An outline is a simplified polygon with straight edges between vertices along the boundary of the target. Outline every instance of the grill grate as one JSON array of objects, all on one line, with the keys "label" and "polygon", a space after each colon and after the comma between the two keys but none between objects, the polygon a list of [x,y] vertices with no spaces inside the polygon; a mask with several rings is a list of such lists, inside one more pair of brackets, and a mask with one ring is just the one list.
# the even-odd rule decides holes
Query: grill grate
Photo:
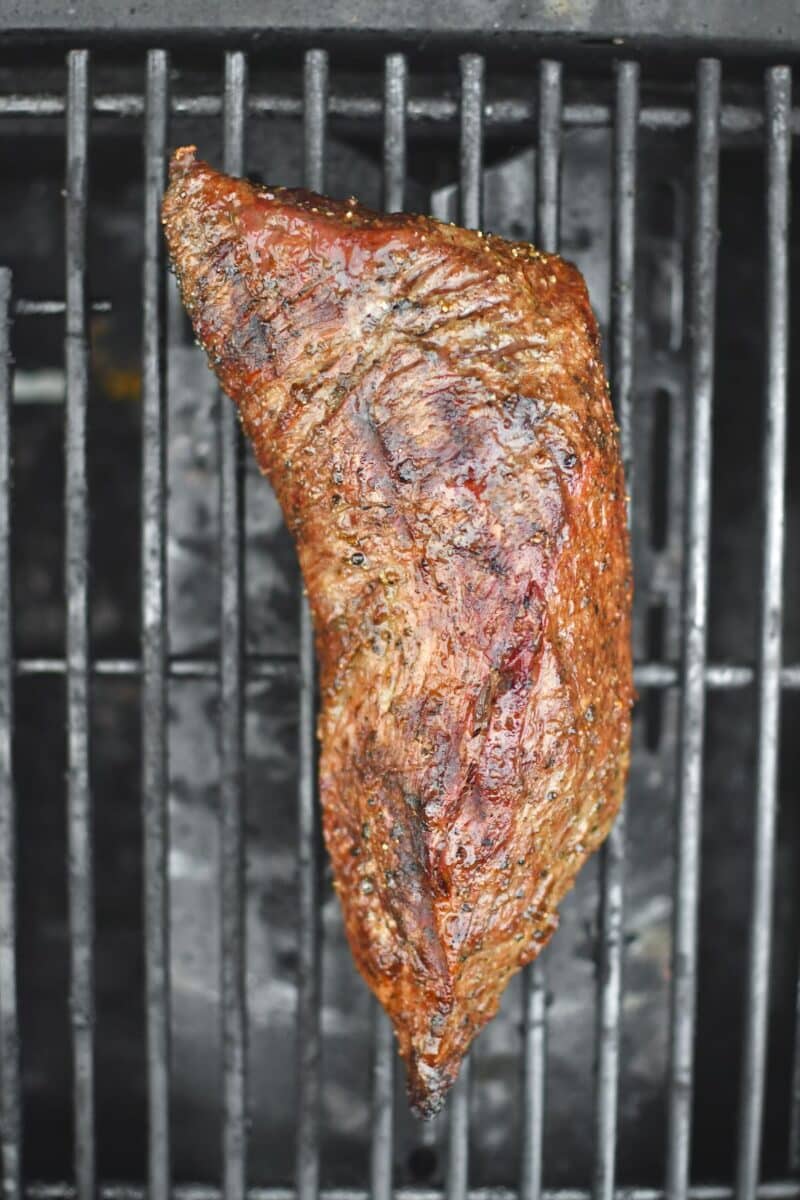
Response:
[{"label": "grill grate", "polygon": [[[318,844],[313,772],[314,754],[314,656],[312,625],[308,605],[303,594],[300,603],[300,772],[298,798],[299,938],[297,1035],[298,1039],[298,1101],[296,1169],[299,1200],[312,1200],[319,1183],[320,1030],[320,957],[318,891]],[[325,187],[328,68],[327,56],[322,51],[308,51],[304,66],[304,175],[306,187],[322,193]]]},{"label": "grill grate", "polygon": [[694,235],[690,299],[692,324],[691,383],[694,399],[691,414],[682,664],[683,699],[680,718],[679,810],[673,956],[673,973],[667,1179],[667,1191],[679,1200],[684,1200],[688,1183],[695,1027],[700,836],[705,695],[703,674],[706,652],[710,534],[711,425],[714,363],[714,318],[716,295],[716,235],[718,218],[720,63],[712,59],[700,63],[697,78],[698,100],[694,192]]},{"label": "grill grate", "polygon": [[89,53],[75,50],[68,56],[66,127],[65,231],[66,263],[65,363],[66,371],[65,597],[67,611],[66,644],[68,882],[70,938],[70,1013],[73,1059],[75,1127],[75,1177],[79,1195],[93,1196],[96,1184],[95,1105],[94,937],[93,872],[89,736],[89,654],[88,501],[86,435],[88,390],[88,353],[86,287],[87,204],[89,161]]},{"label": "grill grate", "polygon": [[738,1161],[737,1194],[740,1200],[752,1195],[757,1187],[765,1090],[769,979],[775,873],[780,705],[780,669],[782,657],[783,577],[789,331],[788,242],[791,141],[790,126],[792,79],[788,68],[775,68],[768,73],[766,83],[767,128],[767,302],[766,325],[767,351],[766,427],[763,474],[764,482],[763,508],[765,532],[762,568],[762,606],[757,679],[759,739],[758,743],[756,836],[753,853],[754,873],[747,992],[747,1011],[741,1087],[741,1130]]},{"label": "grill grate", "polygon": [[[617,67],[613,175],[614,235],[612,252],[613,266],[613,343],[610,381],[620,425],[620,443],[631,511],[635,483],[632,418],[633,391],[636,210],[636,149],[639,103],[639,66],[627,61]],[[594,1187],[595,1200],[611,1200],[614,1193],[619,1075],[623,937],[623,890],[626,818],[624,808],[601,851],[600,908],[601,939],[599,965],[600,988],[597,1011],[597,1095],[595,1113],[595,1135],[596,1157]]]},{"label": "grill grate", "polygon": [[[144,833],[144,921],[146,948],[148,1115],[149,1128],[148,1192],[152,1200],[167,1200],[170,1191],[169,1070],[169,956],[167,852],[167,774],[165,520],[166,497],[164,317],[164,255],[160,227],[160,202],[166,181],[165,160],[167,143],[168,63],[166,53],[158,50],[148,53],[145,104],[145,235],[143,276],[142,483],[142,798]],[[227,797],[226,818],[235,820],[235,798]]]},{"label": "grill grate", "polygon": [[[16,894],[16,813],[12,765],[13,695],[11,604],[0,604],[0,798],[0,970],[0,1147],[2,1151],[3,1184],[8,1200],[18,1200],[21,1193],[21,1125],[20,1102],[19,1025],[17,1010],[17,972],[15,951],[17,915]],[[11,271],[0,267],[0,589],[5,597],[10,595],[11,571],[10,518],[11,496],[11,362],[10,345]]]},{"label": "grill grate", "polygon": [[[407,122],[460,122],[460,219],[467,226],[481,226],[484,124],[538,125],[536,229],[540,246],[556,249],[562,129],[611,125],[613,132],[612,379],[631,494],[637,489],[633,451],[637,142],[640,129],[671,131],[693,126],[695,142],[691,292],[691,416],[682,663],[638,662],[638,687],[664,689],[681,683],[678,843],[675,899],[666,1193],[673,1199],[797,1200],[800,1183],[758,1184],[764,1100],[781,688],[800,690],[800,663],[781,665],[788,348],[788,226],[791,135],[800,131],[800,113],[792,109],[790,71],[780,66],[767,70],[764,108],[721,103],[721,62],[706,58],[696,68],[696,106],[640,104],[640,70],[634,61],[617,63],[613,104],[564,103],[561,62],[540,62],[536,105],[519,98],[486,105],[484,57],[462,56],[460,99],[409,99],[407,60],[398,53],[385,58],[384,101],[330,94],[327,52],[311,49],[304,58],[303,99],[249,91],[247,55],[226,52],[223,95],[171,96],[167,52],[148,51],[145,94],[91,94],[89,51],[69,53],[66,95],[0,96],[0,116],[64,115],[66,132],[66,302],[13,300],[9,270],[0,270],[0,592],[10,596],[10,317],[64,311],[66,380],[65,587],[67,637],[65,659],[12,657],[10,604],[0,607],[0,1119],[5,1200],[22,1200],[20,1075],[15,952],[15,819],[12,759],[14,675],[64,675],[67,695],[69,876],[75,1184],[26,1186],[31,1200],[91,1199],[207,1200],[220,1194],[213,1187],[172,1187],[170,1139],[170,1016],[166,686],[171,676],[220,680],[221,826],[222,1194],[229,1200],[313,1200],[320,1193],[321,1085],[319,855],[314,778],[314,665],[309,613],[301,600],[299,660],[243,654],[243,485],[240,431],[229,404],[220,394],[221,630],[219,659],[173,657],[166,633],[166,339],[169,323],[160,217],[170,114],[223,117],[225,169],[243,172],[248,115],[303,115],[306,186],[324,192],[328,114],[361,119],[383,115],[384,204],[394,210],[404,205]],[[141,658],[90,658],[89,634],[87,447],[88,340],[87,217],[90,118],[108,114],[144,120],[144,207]],[[708,592],[720,136],[756,133],[765,138],[767,213],[767,353],[762,612],[757,666],[707,662]],[[298,1012],[298,1098],[295,1188],[248,1189],[244,892],[244,692],[247,679],[282,675],[295,679],[300,699]],[[92,799],[90,792],[89,700],[91,675],[141,677],[149,1143],[147,1186],[97,1187],[96,1158]],[[690,1141],[694,1072],[704,710],[707,690],[752,687],[758,695],[758,754],[751,938],[736,1187],[690,1187]],[[625,824],[621,818],[602,853],[593,1198],[611,1200],[616,1193],[622,997]],[[546,969],[540,961],[525,972],[520,1200],[539,1200],[542,1194],[546,1060]],[[370,1188],[321,1191],[329,1200],[388,1200],[393,1193],[394,1047],[388,1023],[375,1005]],[[469,1189],[470,1070],[466,1063],[449,1105],[447,1200],[502,1194]],[[800,1104],[795,1097],[790,1135],[794,1167],[800,1142]],[[625,1189],[627,1200],[654,1200],[660,1189]],[[400,1188],[399,1198],[439,1194]]]}]

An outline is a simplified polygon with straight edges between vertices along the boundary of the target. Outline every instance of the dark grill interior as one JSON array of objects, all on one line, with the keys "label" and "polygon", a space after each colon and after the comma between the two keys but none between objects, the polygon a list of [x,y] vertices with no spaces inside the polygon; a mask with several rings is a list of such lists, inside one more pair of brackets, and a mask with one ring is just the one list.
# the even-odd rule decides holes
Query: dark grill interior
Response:
[{"label": "dark grill interior", "polygon": [[[800,1197],[800,1057],[798,973],[800,835],[796,799],[800,626],[799,420],[789,401],[798,366],[786,303],[800,263],[792,235],[791,138],[800,128],[788,67],[619,51],[620,59],[483,54],[348,50],[346,39],[331,52],[289,45],[276,50],[95,50],[5,49],[0,65],[0,563],[0,879],[0,1120],[4,1197],[166,1197],[173,1182],[187,1200],[255,1191],[261,1200],[374,1197],[500,1195],[634,1197]],[[423,1128],[408,1115],[391,1034],[351,965],[318,833],[313,781],[313,663],[294,554],[271,492],[240,445],[232,411],[191,340],[165,261],[158,214],[169,148],[190,142],[227,171],[461,221],[559,249],[584,270],[601,324],[629,475],[636,572],[634,759],[626,814],[563,908],[560,934],[533,969],[514,981],[440,1119]]]}]

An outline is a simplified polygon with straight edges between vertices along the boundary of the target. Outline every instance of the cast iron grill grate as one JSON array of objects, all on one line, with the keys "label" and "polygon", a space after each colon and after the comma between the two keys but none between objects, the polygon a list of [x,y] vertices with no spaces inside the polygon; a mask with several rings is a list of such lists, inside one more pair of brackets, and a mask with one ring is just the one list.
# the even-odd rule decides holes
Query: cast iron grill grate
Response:
[{"label": "cast iron grill grate", "polygon": [[[219,845],[222,1193],[230,1199],[311,1200],[320,1190],[322,1068],[320,866],[314,786],[314,677],[310,622],[301,599],[297,656],[247,653],[244,623],[244,497],[238,428],[224,396],[219,399],[219,655],[173,656],[168,643],[167,586],[168,492],[167,436],[169,304],[159,212],[174,117],[222,119],[224,169],[244,172],[246,128],[257,117],[302,118],[305,183],[325,191],[328,118],[383,123],[384,204],[394,210],[406,202],[407,132],[412,123],[459,128],[459,219],[470,227],[483,221],[484,138],[492,123],[535,130],[535,237],[545,249],[558,249],[562,135],[570,129],[611,128],[610,373],[629,481],[635,538],[641,484],[652,485],[652,468],[639,460],[636,430],[638,144],[641,131],[667,136],[687,130],[694,143],[689,276],[685,537],[680,534],[683,602],[674,661],[648,658],[644,616],[638,617],[636,681],[641,693],[668,692],[677,705],[677,810],[664,1190],[673,1200],[799,1196],[800,1186],[789,1178],[762,1184],[759,1171],[766,1086],[781,691],[800,690],[800,663],[782,661],[782,622],[787,414],[790,161],[792,132],[800,128],[787,67],[767,68],[763,101],[722,102],[722,63],[708,57],[697,64],[693,96],[643,104],[637,61],[616,63],[610,100],[565,100],[562,62],[540,61],[535,96],[487,102],[487,60],[473,52],[460,57],[460,96],[410,97],[407,58],[393,52],[384,59],[384,97],[340,95],[331,86],[328,52],[313,49],[304,54],[302,95],[250,90],[246,53],[225,52],[223,93],[172,94],[169,54],[148,50],[144,92],[92,91],[90,52],[70,51],[65,92],[0,94],[0,121],[64,117],[65,300],[17,298],[9,269],[0,272],[0,588],[12,595],[12,416],[11,321],[64,313],[64,556],[65,650],[62,657],[15,653],[10,602],[0,609],[0,1133],[5,1200],[69,1196],[197,1200],[219,1194],[212,1186],[172,1186],[171,1126],[168,685],[172,678],[212,680],[219,694]],[[88,300],[90,134],[93,120],[111,116],[142,122],[144,153],[141,403],[141,648],[138,657],[95,656],[90,636],[89,507],[101,500],[88,492],[89,319],[109,306]],[[22,1171],[23,1116],[16,952],[18,933],[13,699],[18,678],[63,675],[66,695],[68,873],[74,1182],[48,1185]],[[739,662],[711,662],[707,653],[720,147],[722,137],[764,140],[766,346],[764,380],[763,542],[759,573],[762,604],[757,643]],[[245,914],[245,756],[246,682],[272,676],[290,664],[299,704],[297,820],[297,1070],[295,1176],[290,1187],[248,1187],[248,1023]],[[92,679],[105,677],[138,680],[140,692],[146,996],[147,1179],[129,1187],[97,1180],[94,856],[90,721]],[[716,1187],[689,1186],[696,1017],[705,709],[708,690],[753,689],[758,727],[746,1007],[743,1041],[735,1181]],[[598,903],[594,1168],[579,1194],[609,1200],[616,1194],[624,988],[626,828],[621,818],[601,856]],[[522,988],[520,1155],[512,1170],[520,1200],[543,1195],[547,1061],[547,956],[526,972]],[[360,1186],[327,1194],[388,1200],[394,1192],[395,1054],[387,1021],[374,1014],[370,1150]],[[470,1195],[470,1074],[467,1063],[448,1107],[445,1178],[447,1200]],[[788,1171],[800,1158],[800,1059],[795,1060]],[[639,609],[648,608],[651,585],[645,577]],[[661,1188],[625,1189],[643,1200]],[[36,1169],[37,1149],[28,1145],[25,1158]],[[645,565],[657,574],[658,552]]]}]

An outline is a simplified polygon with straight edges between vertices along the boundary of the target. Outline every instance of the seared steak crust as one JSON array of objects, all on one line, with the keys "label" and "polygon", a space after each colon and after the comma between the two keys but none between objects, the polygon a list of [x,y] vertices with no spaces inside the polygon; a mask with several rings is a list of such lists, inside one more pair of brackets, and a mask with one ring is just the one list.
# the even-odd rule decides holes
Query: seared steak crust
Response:
[{"label": "seared steak crust", "polygon": [[164,209],[165,230],[187,310],[213,368],[236,405],[261,467],[275,489],[297,547],[314,621],[322,694],[320,783],[325,835],[350,944],[360,971],[392,1019],[408,1070],[411,1103],[423,1116],[436,1112],[472,1039],[494,1013],[509,976],[536,957],[557,927],[557,906],[584,861],[603,841],[621,802],[628,763],[632,679],[629,634],[631,583],[621,462],[594,320],[582,277],[572,265],[529,246],[407,215],[383,215],[301,191],[259,187],[217,173],[187,149],[175,153]]}]

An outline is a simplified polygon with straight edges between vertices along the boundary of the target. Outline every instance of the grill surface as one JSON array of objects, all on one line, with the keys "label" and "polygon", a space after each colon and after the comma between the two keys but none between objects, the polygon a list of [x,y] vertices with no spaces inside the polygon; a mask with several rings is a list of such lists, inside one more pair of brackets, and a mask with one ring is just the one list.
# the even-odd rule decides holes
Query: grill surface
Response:
[{"label": "grill surface", "polygon": [[[646,1132],[665,1149],[658,1177],[624,1179],[629,1196],[649,1200],[664,1188],[672,1199],[800,1197],[800,1060],[789,1070],[788,963],[796,966],[797,899],[790,894],[799,833],[779,859],[776,848],[780,708],[800,687],[800,662],[782,653],[786,493],[790,167],[791,133],[800,129],[788,67],[768,67],[762,92],[737,88],[723,101],[721,62],[705,58],[676,85],[644,97],[640,64],[621,60],[594,91],[566,93],[570,72],[559,60],[540,60],[534,86],[493,96],[491,58],[461,56],[459,92],[413,94],[414,73],[401,53],[385,57],[382,93],[339,91],[325,50],[304,53],[301,90],[251,87],[248,54],[226,51],[221,86],[172,87],[170,55],[158,48],[146,53],[143,91],[93,87],[90,52],[69,51],[64,91],[7,73],[0,101],[0,139],[62,131],[66,139],[64,210],[65,297],[21,295],[9,269],[0,270],[0,589],[9,597],[24,534],[11,501],[12,437],[24,438],[22,378],[39,366],[34,334],[23,340],[25,321],[64,321],[64,652],[40,651],[27,622],[12,640],[10,603],[0,609],[0,1132],[5,1200],[70,1196],[167,1200],[177,1173],[183,1200],[216,1196],[213,1178],[190,1186],[175,1165],[208,1161],[185,1147],[208,1136],[208,1108],[219,1114],[221,1155],[216,1183],[230,1200],[310,1200],[318,1194],[387,1200],[400,1183],[424,1180],[436,1144],[445,1152],[440,1193],[463,1200],[478,1156],[485,1195],[513,1186],[523,1200],[538,1200],[552,1165],[563,1199],[616,1194],[618,1156]],[[533,198],[535,240],[545,249],[561,248],[611,291],[606,342],[629,484],[637,575],[635,646],[640,703],[629,809],[566,909],[562,945],[531,967],[454,1088],[445,1127],[414,1131],[395,1100],[394,1046],[387,1022],[373,1005],[368,1155],[343,1151],[345,1187],[327,1187],[325,1108],[360,1146],[347,1121],[348,1092],[326,1097],[325,1078],[348,1070],[332,1019],[362,992],[340,981],[349,969],[320,850],[314,784],[314,672],[309,610],[270,602],[284,625],[253,649],[247,571],[271,571],[286,553],[262,523],[253,554],[250,480],[232,408],[204,377],[166,273],[159,217],[167,148],[214,126],[226,171],[247,170],[246,136],[256,119],[302,122],[304,184],[323,191],[330,180],[328,120],[366,129],[369,152],[381,162],[386,207],[410,206],[414,136],[431,141],[433,158],[458,145],[458,188],[433,188],[431,206],[469,226],[509,222],[515,187]],[[754,269],[763,270],[765,346],[760,393],[724,401],[722,427],[736,421],[739,406],[757,407],[764,464],[741,485],[761,489],[760,609],[736,659],[709,659],[713,622],[715,344],[736,345],[736,305],[716,288],[722,145],[764,164],[750,188],[765,199],[766,222],[750,230]],[[95,836],[115,783],[107,770],[100,788],[92,761],[102,750],[97,697],[105,680],[127,689],[125,704],[140,704],[147,1174],[125,1186],[111,1184],[99,1131],[131,1120],[124,1102],[106,1115],[98,1106],[103,1011],[97,1000],[100,973],[123,969],[127,943],[113,944],[95,888],[102,865]],[[35,862],[37,832],[14,801],[36,788],[37,722],[59,708],[26,697],[26,683],[56,689],[65,684],[72,1174],[68,1183],[52,1182],[47,1136],[70,1119],[54,1085],[51,1112],[38,1113],[48,1085],[25,1073],[41,1023],[27,1017],[15,956],[44,943],[17,900],[18,862]],[[91,456],[92,387],[102,390],[95,321],[129,295],[141,303],[140,652],[96,652],[102,635],[91,631],[89,515],[105,501]],[[251,1065],[248,1032],[271,1019],[257,1008],[266,991],[249,963],[248,857],[281,838],[263,798],[262,830],[253,829],[254,794],[267,778],[286,791],[288,774],[246,771],[245,743],[267,730],[279,746],[297,713],[297,790],[275,821],[296,821],[296,934],[289,952],[296,981],[296,1098],[259,1099],[261,1070],[279,1091],[292,1081],[283,1060]],[[134,122],[144,150],[141,279],[121,283],[111,303],[89,299],[90,179],[111,139],[91,149],[92,126],[111,119]],[[733,817],[718,809],[720,789],[743,790],[723,722],[705,716],[709,691],[751,695],[757,733],[745,851],[751,866],[719,877],[730,890],[745,891],[750,950],[741,954],[728,924],[701,931],[702,867],[726,842],[703,843],[704,799],[715,839]],[[723,1177],[692,1186],[692,1133],[716,1127],[697,1104],[695,1064],[705,1062],[697,1009],[702,953],[720,938],[746,981],[742,1026],[731,1020],[730,1069],[718,1085],[705,1074],[701,1105],[729,1104],[724,1092],[739,1083],[738,1125]],[[566,1069],[586,1048],[578,1037],[553,1054],[547,1035],[579,944],[584,962],[596,964],[592,1130],[572,1139],[548,1112],[588,1111],[577,1096],[590,1074]],[[204,1025],[185,998],[208,969],[183,953],[208,941],[190,930],[218,903],[219,981],[212,1019],[220,1021],[220,1097],[186,1099],[186,1082],[209,1077],[187,1068],[187,1051],[205,1058]],[[648,965],[627,952],[648,902],[646,872],[669,879],[675,853],[670,945],[655,954],[665,973],[659,984],[635,986],[660,1011],[644,1020],[626,1002],[626,978]],[[647,215],[638,185],[662,155],[670,162],[672,217],[645,274],[637,228]],[[248,1111],[279,1112],[296,1103],[293,1178],[256,1187],[247,1163],[261,1139],[284,1161],[278,1142],[293,1122],[284,1115],[276,1133],[249,1122]],[[648,1114],[626,1105],[628,1059],[649,1075],[664,1063],[646,1042],[656,1028],[667,1043],[665,1084]],[[568,175],[597,190],[594,218],[606,234],[581,249],[576,213],[585,199],[561,186]],[[180,633],[180,615],[202,607],[218,615],[218,638]],[[218,541],[218,577],[181,562],[193,523],[199,559]],[[218,437],[219,449],[193,479],[184,444]],[[709,794],[707,728],[723,743]],[[476,1155],[482,1121],[499,1123],[500,1138]],[[203,774],[211,730],[220,737],[211,786]],[[202,883],[185,893],[180,855],[189,855]],[[584,1146],[593,1146],[592,1174],[569,1175]],[[763,1183],[760,1164],[768,1092],[767,1146],[772,1178]],[[135,447],[122,442],[104,470],[122,469]],[[204,843],[210,788],[219,841]],[[274,692],[269,720],[253,699],[258,686]],[[66,996],[50,996],[50,1020],[63,1021]],[[19,332],[21,370],[14,388],[10,352]],[[484,151],[491,134],[504,139],[487,170]],[[105,1080],[105,1097],[125,1094],[122,1077]],[[686,321],[680,307],[685,249],[688,254]],[[661,840],[676,799],[674,845]],[[199,496],[216,470],[219,497]],[[18,274],[25,276],[25,247],[12,251]],[[398,1145],[411,1149],[407,1168],[398,1169]],[[176,687],[188,679],[194,700],[179,699]],[[192,702],[206,708],[190,734]],[[323,1009],[326,977],[338,1000]],[[132,1062],[144,1051],[135,1038],[126,1051]],[[182,1072],[180,1126],[173,1099]],[[774,929],[782,969],[770,962]],[[514,1116],[517,1138],[500,1136]]]}]

